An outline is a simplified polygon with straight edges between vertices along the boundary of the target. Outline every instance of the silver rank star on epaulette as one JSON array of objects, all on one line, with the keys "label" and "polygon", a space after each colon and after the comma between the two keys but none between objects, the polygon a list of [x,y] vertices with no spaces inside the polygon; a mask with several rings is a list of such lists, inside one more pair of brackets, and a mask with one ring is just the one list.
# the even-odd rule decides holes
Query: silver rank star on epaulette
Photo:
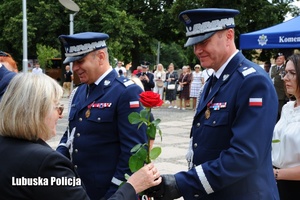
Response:
[{"label": "silver rank star on epaulette", "polygon": [[244,76],[244,77],[257,71],[252,67],[248,68],[249,67],[245,67],[243,68],[244,72],[243,70],[242,73]]},{"label": "silver rank star on epaulette", "polygon": [[130,85],[134,84],[134,82],[133,81],[128,79],[124,79],[123,82],[124,80],[123,84],[127,87]]}]

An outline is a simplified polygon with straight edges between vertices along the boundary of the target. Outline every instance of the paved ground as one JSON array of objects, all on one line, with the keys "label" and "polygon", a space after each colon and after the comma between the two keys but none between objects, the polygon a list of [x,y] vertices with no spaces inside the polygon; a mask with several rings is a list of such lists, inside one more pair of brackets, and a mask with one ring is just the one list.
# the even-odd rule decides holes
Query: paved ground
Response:
[{"label": "paved ground", "polygon": [[[159,135],[157,134],[156,140],[154,146],[158,146],[162,147],[162,154],[154,162],[158,169],[160,170],[161,174],[174,173],[187,170],[187,163],[185,159],[185,155],[188,147],[190,130],[194,113],[194,112],[190,107],[186,110],[170,109],[166,107],[169,105],[163,105],[162,107],[153,109],[152,111],[155,117],[161,119],[160,128],[161,128],[163,137],[161,142]],[[67,119],[66,112],[68,108],[68,101],[65,97],[62,101],[65,105],[64,118],[58,121],[57,130],[57,136],[51,139],[48,143],[51,147],[55,148],[58,144],[60,139],[66,128],[67,124]]]}]

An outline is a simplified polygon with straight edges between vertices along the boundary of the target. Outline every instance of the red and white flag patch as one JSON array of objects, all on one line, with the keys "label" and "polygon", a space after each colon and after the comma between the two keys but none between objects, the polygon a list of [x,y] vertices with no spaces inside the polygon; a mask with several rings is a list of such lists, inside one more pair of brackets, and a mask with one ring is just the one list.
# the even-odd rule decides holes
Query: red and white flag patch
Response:
[{"label": "red and white flag patch", "polygon": [[262,103],[262,98],[249,98],[249,106],[262,106],[263,102]]},{"label": "red and white flag patch", "polygon": [[129,102],[130,108],[139,108],[139,104],[140,106],[139,101],[131,101]]}]

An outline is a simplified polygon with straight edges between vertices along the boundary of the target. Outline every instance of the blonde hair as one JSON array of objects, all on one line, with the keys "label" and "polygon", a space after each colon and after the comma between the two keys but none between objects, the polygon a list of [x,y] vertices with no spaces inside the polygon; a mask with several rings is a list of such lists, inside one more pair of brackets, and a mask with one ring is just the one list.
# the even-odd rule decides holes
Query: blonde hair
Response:
[{"label": "blonde hair", "polygon": [[[160,63],[159,63],[156,68],[156,72],[164,72],[164,68],[162,64]],[[162,67],[161,70],[158,70],[158,66],[161,66]]]},{"label": "blonde hair", "polygon": [[198,64],[196,64],[194,68],[197,68],[201,69],[201,66]]},{"label": "blonde hair", "polygon": [[131,80],[137,85],[144,91],[144,87],[140,79],[135,76],[131,77]]},{"label": "blonde hair", "polygon": [[0,103],[0,135],[35,141],[41,138],[48,140],[51,136],[51,131],[45,122],[46,118],[53,109],[54,103],[58,103],[63,94],[62,88],[55,80],[44,74],[20,73],[13,78],[8,86],[6,91],[3,96]]}]

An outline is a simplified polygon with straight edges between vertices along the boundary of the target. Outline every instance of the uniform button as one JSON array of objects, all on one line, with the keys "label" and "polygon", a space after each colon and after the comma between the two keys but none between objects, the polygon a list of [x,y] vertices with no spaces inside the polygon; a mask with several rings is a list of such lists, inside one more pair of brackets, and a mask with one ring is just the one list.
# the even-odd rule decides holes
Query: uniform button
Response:
[{"label": "uniform button", "polygon": [[74,165],[74,168],[77,169],[77,165]]},{"label": "uniform button", "polygon": [[195,194],[194,196],[195,198],[199,198],[199,194]]},{"label": "uniform button", "polygon": [[80,137],[80,133],[77,133],[77,137]]},{"label": "uniform button", "polygon": [[75,149],[74,152],[77,153],[78,153],[78,149]]},{"label": "uniform button", "polygon": [[213,124],[216,124],[216,121],[213,121]]},{"label": "uniform button", "polygon": [[82,121],[82,118],[79,118],[79,121]]},{"label": "uniform button", "polygon": [[196,164],[192,165],[194,166],[194,168],[198,166]]},{"label": "uniform button", "polygon": [[198,123],[196,125],[197,127],[201,127],[199,126],[202,124]]},{"label": "uniform button", "polygon": [[100,117],[96,119],[99,121],[102,119]]},{"label": "uniform button", "polygon": [[197,143],[194,143],[194,148],[198,147],[197,146]]}]

